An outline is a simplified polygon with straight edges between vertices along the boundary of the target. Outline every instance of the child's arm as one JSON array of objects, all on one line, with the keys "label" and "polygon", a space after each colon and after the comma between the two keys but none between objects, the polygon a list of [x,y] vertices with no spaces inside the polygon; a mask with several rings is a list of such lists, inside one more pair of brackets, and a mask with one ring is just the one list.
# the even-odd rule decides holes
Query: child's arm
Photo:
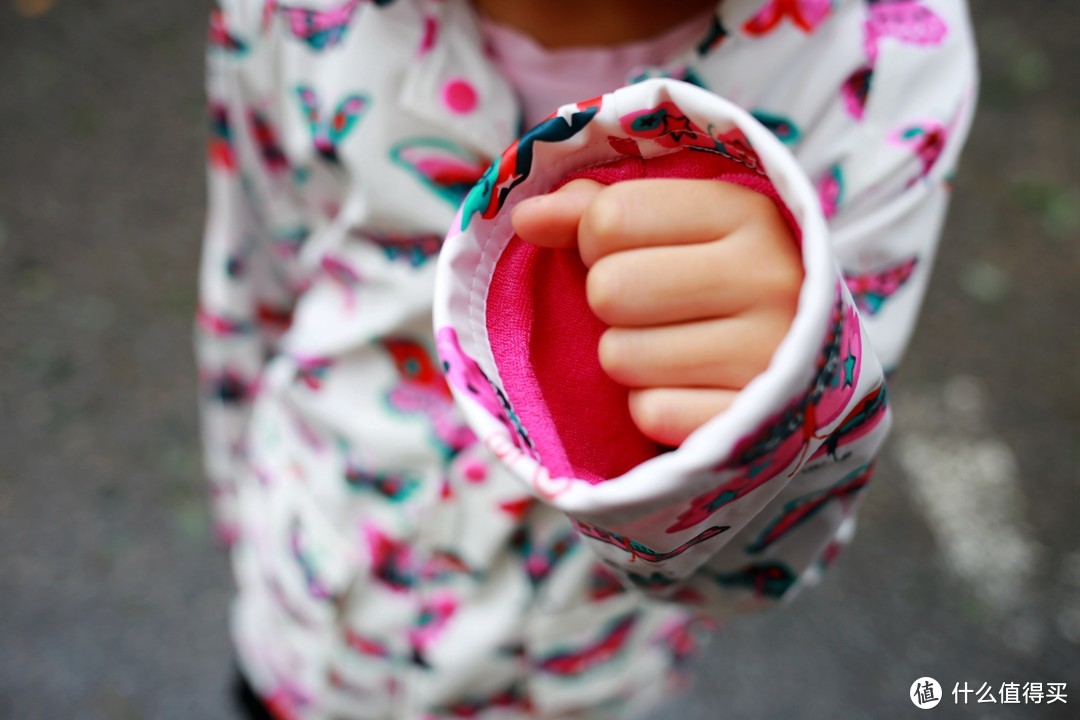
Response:
[{"label": "child's arm", "polygon": [[[808,177],[761,127],[688,86],[638,85],[560,115],[574,137],[562,145],[530,145],[531,168],[521,163],[522,148],[511,148],[490,176],[465,204],[465,215],[442,252],[443,290],[437,293],[436,322],[452,365],[477,365],[463,398],[487,377],[510,410],[489,424],[469,401],[461,404],[489,445],[534,492],[569,514],[598,556],[646,592],[723,612],[785,597],[831,559],[852,530],[855,509],[889,425],[882,366],[896,363],[918,308],[945,207],[947,180],[967,130],[973,96],[974,63],[963,17],[954,17],[952,44],[926,57],[887,62],[882,100],[871,94],[863,126],[835,138],[836,162],[824,175]],[[794,281],[784,251],[793,244],[782,232],[767,232],[757,239],[785,279],[769,292],[755,262],[718,266],[682,262],[686,274],[722,277],[769,315],[743,376],[712,367],[742,356],[724,343],[698,345],[708,332],[678,338],[698,356],[676,374],[634,378],[618,361],[604,363],[622,382],[644,388],[719,386],[741,388],[730,405],[711,388],[677,413],[681,428],[665,437],[644,427],[649,437],[673,440],[700,424],[695,403],[727,409],[693,433],[676,451],[650,458],[627,434],[619,447],[636,459],[614,474],[576,474],[571,448],[568,463],[550,437],[574,441],[579,432],[602,438],[608,416],[592,413],[594,386],[586,383],[570,411],[553,412],[553,433],[529,398],[561,398],[559,384],[527,394],[513,391],[522,371],[490,312],[505,309],[497,271],[505,256],[529,258],[510,243],[499,257],[509,223],[497,210],[521,202],[513,225],[524,236],[547,234],[555,247],[579,243],[586,266],[616,268],[621,279],[583,282],[624,287],[613,307],[589,286],[589,307],[616,326],[664,281],[648,275],[675,252],[701,250],[700,234],[683,243],[668,240],[626,250],[637,241],[615,240],[615,250],[593,254],[589,212],[599,198],[635,190],[575,186],[531,203],[524,198],[550,192],[562,178],[624,158],[676,155],[681,148],[689,159],[716,152],[753,168],[763,167],[797,226],[804,276],[795,317],[784,313]],[[869,282],[866,273],[903,254],[918,256],[913,281]],[[549,360],[545,347],[574,347],[551,335],[536,334],[535,317],[511,317],[506,326],[534,331],[526,362]],[[709,217],[707,203],[672,213],[655,206],[646,213],[678,226],[690,216]],[[706,233],[718,249],[738,250],[734,232],[721,221]],[[659,326],[690,319],[696,310],[684,304],[673,314],[630,318]],[[642,228],[645,199],[628,203],[630,238]],[[509,161],[515,162],[517,195],[498,192]],[[662,343],[645,365],[659,369],[678,349]],[[548,275],[522,296],[537,304],[545,293],[557,275]],[[760,201],[751,225],[775,219]],[[725,187],[712,200],[722,206],[735,194]],[[629,262],[629,257],[648,250],[652,263]],[[714,319],[745,310],[720,306]],[[474,258],[467,243],[479,237],[481,253]],[[558,423],[581,420],[568,434]],[[697,181],[670,180],[687,189]],[[560,305],[554,316],[575,312]],[[498,424],[511,431],[502,440]],[[751,148],[739,144],[743,132]]]}]

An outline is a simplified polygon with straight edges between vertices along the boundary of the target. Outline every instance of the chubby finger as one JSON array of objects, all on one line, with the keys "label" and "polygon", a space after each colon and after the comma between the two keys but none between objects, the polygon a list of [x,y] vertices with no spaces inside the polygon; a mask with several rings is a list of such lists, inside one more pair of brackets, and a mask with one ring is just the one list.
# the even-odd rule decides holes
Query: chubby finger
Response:
[{"label": "chubby finger", "polygon": [[693,432],[729,407],[739,392],[733,390],[692,388],[649,388],[632,390],[629,396],[629,410],[634,423],[642,433],[655,442],[670,446],[678,446]]},{"label": "chubby finger", "polygon": [[587,179],[578,179],[570,182],[554,192],[529,198],[519,203],[511,212],[511,224],[518,237],[531,244],[548,248],[566,248],[576,246],[578,239],[578,225],[588,206],[604,187],[598,182]]},{"label": "chubby finger", "polygon": [[777,208],[767,196],[735,184],[713,180],[645,179],[627,181],[606,187],[587,205],[578,228],[578,244],[584,262],[589,268],[599,259],[612,253],[635,248],[715,241],[750,223],[768,223],[775,232],[790,234]]},{"label": "chubby finger", "polygon": [[700,387],[739,390],[767,368],[772,356],[790,325],[789,317],[779,312],[752,312],[731,317],[654,327],[633,328],[613,327],[605,331],[599,340],[598,357],[601,367],[615,382],[630,388],[667,387]]},{"label": "chubby finger", "polygon": [[761,304],[785,307],[793,315],[803,277],[802,260],[793,244],[791,251],[765,255],[757,248],[770,240],[756,235],[743,239],[747,230],[738,230],[725,241],[685,245],[642,248],[610,254],[601,258],[589,269],[586,286],[589,305],[597,316],[608,325],[631,327],[668,324],[733,315]]}]

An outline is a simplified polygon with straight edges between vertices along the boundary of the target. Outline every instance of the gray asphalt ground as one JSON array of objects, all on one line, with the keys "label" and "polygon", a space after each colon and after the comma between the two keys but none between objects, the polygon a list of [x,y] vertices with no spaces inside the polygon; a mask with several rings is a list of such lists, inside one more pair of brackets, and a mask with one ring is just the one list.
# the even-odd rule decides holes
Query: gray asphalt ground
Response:
[{"label": "gray asphalt ground", "polygon": [[[224,556],[211,541],[198,458],[190,332],[203,204],[203,112],[201,73],[205,2],[90,0],[3,0],[0,16],[0,514],[0,717],[18,720],[179,720],[233,718],[225,693],[231,659],[225,629],[229,580]],[[694,691],[667,718],[921,718],[1080,718],[1080,407],[1080,69],[1080,14],[1071,0],[975,0],[974,6],[985,77],[977,123],[958,179],[954,205],[923,323],[892,390],[898,426],[863,509],[858,539],[823,583],[780,613],[734,621],[715,639]],[[1066,683],[1066,704],[1001,704],[1001,684]],[[924,675],[938,679],[946,697],[934,710],[919,711],[908,699],[912,682]],[[953,702],[955,684],[976,690],[966,705]],[[975,702],[985,682],[999,703]]]}]

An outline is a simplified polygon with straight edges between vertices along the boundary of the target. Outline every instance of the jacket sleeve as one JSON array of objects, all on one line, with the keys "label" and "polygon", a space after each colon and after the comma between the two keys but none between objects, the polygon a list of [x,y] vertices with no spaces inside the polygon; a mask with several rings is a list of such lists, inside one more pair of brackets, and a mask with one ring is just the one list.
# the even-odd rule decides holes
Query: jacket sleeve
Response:
[{"label": "jacket sleeve", "polygon": [[[843,314],[862,325],[860,373],[878,365],[887,376],[898,368],[922,306],[948,204],[952,180],[975,110],[978,74],[973,38],[962,2],[929,2],[918,8],[922,37],[941,41],[920,45],[883,39],[894,9],[885,4],[870,7],[867,25],[867,64],[845,82],[847,112],[857,115],[858,129],[848,152],[823,173],[813,178],[828,226],[831,246],[845,286]],[[819,404],[816,419],[802,415],[809,457],[788,479],[774,496],[728,545],[698,568],[685,585],[713,598],[707,604],[716,610],[751,608],[792,595],[799,587],[814,582],[852,536],[861,492],[872,475],[875,458],[888,425],[887,388],[875,367],[873,386],[861,386],[835,422],[823,422]],[[869,83],[869,91],[855,108],[850,88],[859,81]],[[830,382],[848,382],[844,348],[839,359],[845,371]],[[715,493],[695,498],[698,504],[705,498],[715,502]]]},{"label": "jacket sleeve", "polygon": [[[870,73],[871,88],[860,110],[856,138],[849,153],[815,180],[832,235],[832,243],[845,278],[878,355],[888,373],[897,368],[910,338],[925,292],[945,215],[958,158],[969,131],[976,100],[977,72],[974,46],[966,16],[949,17],[949,33],[939,47],[914,50],[900,43],[878,43],[870,64],[855,74]],[[939,3],[959,13],[960,3]]]},{"label": "jacket sleeve", "polygon": [[245,68],[256,51],[254,21],[245,22],[228,13],[224,6],[212,11],[209,30],[206,90],[208,98],[208,205],[199,280],[199,296],[196,323],[196,351],[200,383],[200,405],[205,469],[210,481],[216,527],[220,536],[229,542],[234,532],[234,502],[236,461],[244,453],[242,438],[266,359],[275,352],[275,341],[288,327],[296,293],[295,250],[303,238],[295,231],[268,227],[266,208],[287,167],[271,125],[252,98],[244,81]]},{"label": "jacket sleeve", "polygon": [[[879,57],[878,71],[888,74],[867,100],[861,135],[823,176],[812,178],[763,125],[733,105],[693,86],[668,80],[646,81],[587,103],[564,107],[504,154],[467,199],[440,258],[435,311],[437,340],[455,397],[479,437],[534,495],[564,511],[598,556],[642,592],[719,615],[751,610],[791,596],[820,573],[854,531],[854,512],[890,423],[883,371],[898,362],[917,315],[946,205],[948,180],[969,124],[976,73],[970,41],[961,31],[956,42],[915,62]],[[606,435],[597,422],[583,430],[538,409],[565,392],[532,367],[554,342],[563,353],[576,353],[573,342],[537,332],[536,290],[521,293],[523,312],[507,313],[499,267],[518,256],[507,212],[521,198],[546,192],[576,171],[635,157],[645,159],[715,153],[763,177],[799,231],[806,274],[796,318],[767,370],[746,387],[729,410],[700,428],[676,450],[641,452],[635,437]],[[587,445],[614,444],[633,459],[618,473],[593,473],[567,457],[571,434],[585,432]],[[591,382],[576,388],[579,424],[601,403]],[[558,273],[541,263],[522,282],[543,269],[541,285],[558,283]],[[556,315],[573,315],[562,298]]]}]

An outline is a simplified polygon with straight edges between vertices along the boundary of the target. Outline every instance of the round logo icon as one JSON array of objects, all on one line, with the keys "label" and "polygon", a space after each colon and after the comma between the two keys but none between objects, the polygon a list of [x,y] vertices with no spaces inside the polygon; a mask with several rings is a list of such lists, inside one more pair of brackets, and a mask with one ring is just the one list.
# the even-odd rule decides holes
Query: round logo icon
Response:
[{"label": "round logo icon", "polygon": [[915,706],[921,709],[929,709],[938,705],[942,698],[942,689],[939,683],[934,679],[930,677],[921,677],[914,682],[911,686],[909,696]]}]

